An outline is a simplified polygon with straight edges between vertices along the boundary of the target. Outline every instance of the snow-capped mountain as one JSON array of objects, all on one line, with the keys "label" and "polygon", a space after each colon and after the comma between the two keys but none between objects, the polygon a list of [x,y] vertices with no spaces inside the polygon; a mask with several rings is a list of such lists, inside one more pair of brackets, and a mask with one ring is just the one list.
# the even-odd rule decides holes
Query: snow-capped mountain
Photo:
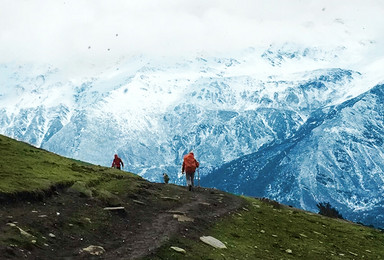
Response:
[{"label": "snow-capped mountain", "polygon": [[316,204],[322,202],[329,202],[334,206],[348,219],[383,227],[384,219],[383,197],[384,193],[384,119],[383,115],[384,103],[384,85],[378,85],[369,91],[357,97],[326,109],[322,108],[313,112],[307,121],[297,130],[293,136],[280,143],[274,143],[266,145],[257,152],[235,160],[215,170],[201,181],[209,186],[214,186],[231,192],[271,198],[287,204],[314,211],[318,210]]},{"label": "snow-capped mountain", "polygon": [[[200,173],[220,187],[236,192],[253,195],[253,189],[243,185],[243,181],[257,179],[261,176],[260,169],[267,173],[275,167],[281,178],[266,178],[259,185],[263,185],[264,194],[285,202],[314,210],[313,204],[318,198],[328,201],[325,194],[330,184],[321,184],[321,177],[318,185],[285,186],[277,181],[289,184],[312,182],[311,176],[331,175],[336,184],[346,178],[344,170],[340,170],[340,162],[332,171],[329,165],[322,167],[320,173],[302,173],[300,168],[292,168],[301,165],[307,169],[316,169],[326,163],[327,155],[324,146],[320,155],[307,152],[320,144],[321,137],[332,138],[339,134],[349,133],[341,145],[336,139],[325,140],[323,145],[331,145],[329,155],[345,157],[351,147],[348,138],[360,138],[354,125],[345,130],[343,125],[367,122],[353,117],[340,117],[348,103],[370,92],[377,82],[363,69],[358,71],[355,66],[347,66],[343,59],[350,54],[342,47],[331,49],[309,48],[293,44],[284,44],[283,46],[255,47],[225,56],[200,55],[194,58],[166,59],[150,59],[143,56],[135,56],[122,59],[99,74],[81,78],[68,78],[58,69],[42,66],[4,64],[0,66],[0,133],[22,140],[62,155],[110,167],[114,153],[118,153],[126,165],[125,169],[139,174],[152,181],[161,181],[161,175],[165,171],[171,176],[171,182],[182,183],[181,168],[182,156],[190,150],[194,151],[202,166]],[[370,181],[372,158],[371,152],[377,153],[377,148],[371,150],[360,147],[354,149],[366,149],[365,155],[358,161],[360,168],[346,166],[349,173],[356,170],[359,180]],[[353,197],[354,193],[340,193],[334,192],[330,203],[341,203],[350,211],[361,209],[361,205],[352,202],[363,197]],[[264,151],[268,165],[257,167],[264,162],[237,163],[237,158],[259,158]],[[383,196],[377,180],[377,186],[370,186],[370,196]],[[277,165],[276,156],[282,160],[295,171],[285,171]],[[308,196],[294,203],[291,198],[308,189]],[[235,179],[217,177],[217,168],[222,169]],[[296,153],[287,158],[281,154],[295,147],[301,147]],[[373,125],[380,126],[375,117],[365,119]],[[361,114],[379,112],[368,106]],[[377,157],[376,173],[384,161]],[[352,182],[346,182],[344,190],[354,187]],[[296,193],[283,193],[280,188],[284,187]],[[317,130],[319,138],[315,139],[310,138]],[[306,198],[317,195],[316,200]],[[374,207],[370,205],[363,210]]]},{"label": "snow-capped mountain", "polygon": [[195,59],[163,63],[163,61],[149,62],[142,57],[135,57],[127,63],[117,64],[101,75],[88,78],[78,82],[60,78],[60,71],[47,68],[42,68],[2,66],[2,97],[1,132],[11,136],[64,155],[108,166],[114,152],[118,152],[129,165],[128,169],[139,173],[152,180],[157,180],[153,173],[165,170],[175,176],[183,154],[193,148],[205,166],[216,166],[253,152],[266,143],[288,138],[304,123],[312,111],[347,97],[351,93],[350,89],[362,76],[356,71],[338,69],[317,69],[312,71],[294,72],[285,76],[276,75],[275,63],[271,63],[271,55],[278,53],[273,59],[280,63],[300,58],[306,66],[327,56],[323,52],[305,49],[301,54],[287,54],[288,58],[283,58],[281,50],[277,51],[270,48],[265,51],[250,49],[235,58],[199,57]]}]

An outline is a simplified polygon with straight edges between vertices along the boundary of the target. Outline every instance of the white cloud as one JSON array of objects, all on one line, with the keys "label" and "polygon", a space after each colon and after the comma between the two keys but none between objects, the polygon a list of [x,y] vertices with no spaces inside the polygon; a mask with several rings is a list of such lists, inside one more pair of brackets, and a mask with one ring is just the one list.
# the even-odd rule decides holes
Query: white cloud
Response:
[{"label": "white cloud", "polygon": [[296,42],[308,45],[348,45],[352,47],[358,47],[373,41],[383,46],[384,18],[384,1],[378,0],[265,0],[140,0],[63,0],[59,1],[45,0],[0,0],[0,62],[45,62],[70,66],[81,63],[88,66],[108,63],[124,55],[141,54],[160,55],[184,55],[195,52],[228,51],[272,43]]}]

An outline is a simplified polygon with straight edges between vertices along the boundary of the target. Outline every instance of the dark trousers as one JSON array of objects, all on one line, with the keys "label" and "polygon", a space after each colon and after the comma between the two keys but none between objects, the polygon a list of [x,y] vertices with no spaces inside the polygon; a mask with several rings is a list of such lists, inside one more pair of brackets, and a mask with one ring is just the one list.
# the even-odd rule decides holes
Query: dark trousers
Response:
[{"label": "dark trousers", "polygon": [[193,173],[186,173],[186,176],[187,186],[191,185],[193,188],[194,184],[194,178],[195,172],[191,172]]}]

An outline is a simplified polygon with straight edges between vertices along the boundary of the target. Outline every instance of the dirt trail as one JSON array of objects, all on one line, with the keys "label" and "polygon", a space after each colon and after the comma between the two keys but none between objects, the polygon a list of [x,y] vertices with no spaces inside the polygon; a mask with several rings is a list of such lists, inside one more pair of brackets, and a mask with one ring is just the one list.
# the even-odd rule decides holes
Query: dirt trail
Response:
[{"label": "dirt trail", "polygon": [[[107,253],[104,257],[118,258],[120,255],[130,259],[140,258],[153,252],[164,242],[176,234],[181,236],[188,237],[195,239],[204,234],[200,233],[220,217],[238,208],[242,203],[240,199],[236,197],[226,195],[220,192],[201,188],[196,188],[194,192],[187,194],[188,201],[180,206],[163,211],[155,212],[147,219],[139,227],[133,234],[131,231],[121,234],[126,238],[126,242],[129,246],[124,245],[113,252]],[[178,220],[177,216],[182,216],[182,221]],[[183,221],[184,215],[187,220]]]},{"label": "dirt trail", "polygon": [[[216,190],[200,188],[196,188],[194,192],[190,192],[184,187],[174,187],[170,189],[168,185],[152,183],[145,183],[138,194],[128,194],[122,201],[125,211],[109,212],[103,211],[104,204],[97,199],[82,197],[64,190],[42,201],[22,201],[5,203],[0,206],[0,233],[14,232],[7,223],[15,223],[22,228],[36,236],[37,243],[26,247],[11,245],[0,245],[0,255],[5,256],[5,259],[89,259],[89,255],[79,253],[81,249],[91,245],[101,246],[106,250],[100,259],[135,259],[155,253],[157,248],[174,236],[183,236],[192,239],[197,239],[204,234],[205,230],[221,217],[241,207],[244,203],[241,198]],[[187,217],[185,222],[177,220],[177,216]],[[53,233],[55,237],[48,235]]]}]

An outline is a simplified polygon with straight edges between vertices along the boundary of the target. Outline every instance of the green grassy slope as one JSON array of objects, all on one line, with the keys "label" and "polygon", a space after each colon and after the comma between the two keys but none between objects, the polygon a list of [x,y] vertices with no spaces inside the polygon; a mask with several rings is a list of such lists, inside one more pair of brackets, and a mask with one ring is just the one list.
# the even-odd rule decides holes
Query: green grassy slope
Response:
[{"label": "green grassy slope", "polygon": [[25,143],[16,141],[7,137],[0,135],[0,193],[7,194],[18,194],[24,192],[33,192],[37,193],[51,189],[51,187],[62,185],[70,185],[76,181],[82,181],[86,183],[92,182],[109,175],[122,175],[122,171],[92,165],[82,162],[62,157],[44,150],[36,148]]},{"label": "green grassy slope", "polygon": [[[124,223],[124,219],[107,213],[97,208],[116,203],[135,209],[128,212],[128,218],[149,216],[150,209],[140,216],[139,211],[157,204],[162,212],[184,204],[187,199],[193,201],[192,194],[190,199],[179,195],[185,190],[175,185],[152,185],[136,175],[104,167],[96,166],[65,158],[0,135],[0,199],[9,197],[16,198],[25,194],[45,194],[55,187],[66,186],[85,194],[85,198],[81,198],[83,204],[74,204],[75,201],[62,201],[67,197],[59,196],[48,203],[21,205],[6,204],[0,205],[3,212],[0,229],[0,248],[17,256],[23,255],[14,248],[23,248],[44,257],[53,249],[60,251],[64,246],[59,237],[66,238],[79,237],[104,241],[119,222]],[[178,233],[166,240],[162,246],[143,259],[384,259],[384,235],[381,231],[341,220],[332,219],[315,214],[284,206],[270,201],[251,198],[243,198],[246,202],[244,208],[216,221],[210,228],[198,231],[199,235],[187,236]],[[201,242],[199,236],[212,236],[225,243],[228,249],[216,249]],[[35,235],[35,239],[23,236],[16,229],[5,224],[9,215],[13,215],[13,220],[17,219],[19,226]],[[28,206],[29,215],[23,220],[24,212],[19,213],[20,219],[11,210],[20,210]],[[48,230],[55,230],[59,236],[54,239],[46,238]],[[179,253],[171,249],[171,245],[185,249],[187,253]],[[93,207],[72,208],[64,205],[86,205],[93,203]],[[42,223],[37,215],[43,213],[49,216]],[[102,235],[103,239],[88,234],[102,229],[97,236]],[[164,200],[178,196],[186,200]],[[52,205],[57,207],[50,212],[46,205]],[[132,200],[138,200],[146,202],[138,205]],[[198,212],[203,217],[207,212]],[[88,192],[91,199],[86,198]],[[139,220],[141,224],[147,220]],[[60,210],[60,215],[55,214]],[[120,230],[115,230],[118,235]]]},{"label": "green grassy slope", "polygon": [[[380,231],[343,220],[330,218],[304,211],[284,206],[274,202],[250,198],[246,198],[248,205],[243,210],[217,222],[214,227],[206,231],[205,235],[213,236],[221,241],[226,245],[227,249],[216,249],[201,242],[197,238],[193,240],[180,237],[175,238],[161,248],[156,254],[146,259],[280,259],[384,259],[384,234]],[[170,249],[171,245],[186,249],[186,254],[181,254]]]}]

